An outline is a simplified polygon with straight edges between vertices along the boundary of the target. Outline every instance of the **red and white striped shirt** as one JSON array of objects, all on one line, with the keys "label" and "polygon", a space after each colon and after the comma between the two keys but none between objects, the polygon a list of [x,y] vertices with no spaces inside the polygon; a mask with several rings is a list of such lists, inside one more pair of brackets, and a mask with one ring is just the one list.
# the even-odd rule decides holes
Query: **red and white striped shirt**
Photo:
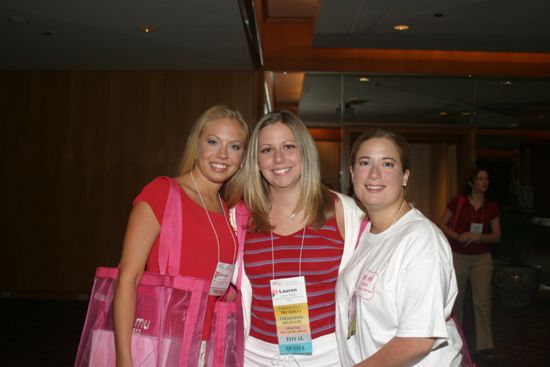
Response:
[{"label": "red and white striped shirt", "polygon": [[[286,236],[273,233],[273,250],[272,248],[271,233],[265,233],[247,232],[245,242],[244,259],[245,269],[252,286],[251,330],[250,335],[267,342],[274,344],[278,344],[275,319],[270,289],[270,279],[276,279],[294,277],[300,275],[305,276],[311,333],[312,339],[335,332],[335,287],[344,246],[344,241],[338,229],[335,218],[330,218],[320,230],[307,227]],[[302,234],[304,238],[301,259],[301,274],[300,273],[300,250],[302,243]]]}]

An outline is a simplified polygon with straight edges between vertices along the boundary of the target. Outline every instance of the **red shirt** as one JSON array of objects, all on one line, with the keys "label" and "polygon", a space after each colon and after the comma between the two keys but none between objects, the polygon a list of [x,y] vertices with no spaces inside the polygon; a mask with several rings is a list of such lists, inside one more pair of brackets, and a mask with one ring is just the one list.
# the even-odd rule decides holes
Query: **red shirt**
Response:
[{"label": "red shirt", "polygon": [[[467,195],[454,197],[448,204],[447,207],[453,215],[448,225],[452,227],[455,220],[455,215],[459,210],[459,217],[456,221],[456,225],[452,229],[459,234],[470,231],[471,223],[483,223],[483,229],[482,233],[487,234],[493,233],[490,224],[492,220],[499,217],[499,206],[494,202],[486,200],[480,208],[475,210],[469,200]],[[449,241],[453,252],[470,255],[474,255],[486,253],[491,251],[490,244],[481,242],[473,242],[465,246],[465,244],[449,238]],[[461,208],[459,208],[460,197],[463,197]]]},{"label": "red shirt", "polygon": [[[245,241],[244,260],[246,272],[251,282],[252,288],[251,328],[250,335],[267,342],[278,345],[275,320],[270,289],[270,280],[274,277],[278,279],[299,276],[300,262],[300,253],[303,229],[284,237],[273,232],[273,262],[272,253],[271,233],[247,232]],[[301,273],[305,278],[308,302],[310,326],[312,339],[335,332],[335,287],[344,246],[344,242],[338,230],[336,219],[332,218],[326,222],[324,226],[318,230],[308,227],[305,232],[301,260]]]},{"label": "red shirt", "polygon": [[[218,262],[218,249],[216,238],[204,208],[193,201],[182,188],[182,245],[180,265],[180,274],[205,279],[211,282]],[[134,205],[141,201],[147,202],[152,209],[158,221],[161,225],[170,186],[167,177],[158,177],[146,186],[134,201]],[[227,263],[234,263],[237,249],[235,236],[232,229],[230,230],[223,214],[208,212],[216,230],[220,243],[220,261]],[[158,260],[159,242],[157,237],[150,252],[147,262],[146,271],[159,272]],[[207,339],[216,296],[209,296],[208,307],[205,318],[205,330],[203,334],[203,339]],[[225,214],[229,219],[228,209],[223,202]]]}]

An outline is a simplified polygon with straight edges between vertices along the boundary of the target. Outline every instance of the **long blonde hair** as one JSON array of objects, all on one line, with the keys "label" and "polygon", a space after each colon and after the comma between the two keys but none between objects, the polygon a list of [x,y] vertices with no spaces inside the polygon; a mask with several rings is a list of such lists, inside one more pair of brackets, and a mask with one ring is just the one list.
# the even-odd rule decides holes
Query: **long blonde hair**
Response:
[{"label": "long blonde hair", "polygon": [[226,188],[226,198],[229,205],[234,205],[242,196],[251,213],[251,220],[249,229],[255,231],[268,231],[272,229],[269,220],[271,208],[269,185],[259,170],[258,159],[259,133],[266,126],[277,123],[282,123],[290,129],[294,136],[301,155],[302,165],[300,184],[301,196],[294,209],[298,211],[304,209],[306,222],[316,228],[320,228],[326,221],[334,215],[334,202],[329,190],[321,182],[320,165],[319,158],[315,143],[303,121],[293,114],[284,110],[271,112],[263,116],[259,121],[251,135],[248,148],[243,166],[232,182]]},{"label": "long blonde hair", "polygon": [[226,118],[238,122],[246,135],[247,140],[249,136],[249,128],[242,115],[235,107],[230,105],[219,104],[211,107],[202,114],[196,121],[192,127],[188,137],[183,156],[176,175],[181,175],[189,172],[194,168],[198,152],[199,140],[204,129],[207,124],[212,121]]}]

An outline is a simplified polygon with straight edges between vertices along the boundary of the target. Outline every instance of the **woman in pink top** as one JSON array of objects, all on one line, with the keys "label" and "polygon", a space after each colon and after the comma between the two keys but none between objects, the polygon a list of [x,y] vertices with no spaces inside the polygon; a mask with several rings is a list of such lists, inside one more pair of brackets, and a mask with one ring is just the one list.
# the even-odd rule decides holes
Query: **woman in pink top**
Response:
[{"label": "woman in pink top", "polygon": [[[231,106],[217,105],[209,109],[196,121],[190,133],[181,166],[176,180],[182,189],[182,244],[180,273],[211,280],[219,263],[234,264],[237,250],[235,235],[229,225],[227,208],[219,193],[224,184],[235,174],[240,167],[248,136],[248,127],[240,113]],[[132,325],[135,317],[136,289],[143,271],[157,271],[158,237],[169,187],[168,178],[157,178],[147,186],[136,199],[128,222],[119,269],[114,304],[115,335],[118,367],[133,366],[130,346]],[[207,311],[205,328],[208,329],[208,321],[211,316],[211,310]],[[208,303],[212,306],[215,295],[211,291]]]}]

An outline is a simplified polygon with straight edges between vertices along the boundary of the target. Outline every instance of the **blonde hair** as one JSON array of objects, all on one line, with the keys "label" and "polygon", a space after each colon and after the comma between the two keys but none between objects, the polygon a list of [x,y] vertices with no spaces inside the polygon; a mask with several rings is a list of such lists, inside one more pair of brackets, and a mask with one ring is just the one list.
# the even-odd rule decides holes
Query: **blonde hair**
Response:
[{"label": "blonde hair", "polygon": [[226,118],[238,122],[246,135],[246,141],[249,136],[249,128],[242,115],[235,107],[230,105],[219,104],[211,107],[202,114],[196,121],[192,127],[188,137],[184,152],[177,174],[180,175],[190,172],[194,168],[198,152],[199,140],[202,133],[207,124],[212,121]]},{"label": "blonde hair", "polygon": [[334,202],[329,190],[321,184],[320,164],[317,150],[313,139],[302,120],[288,111],[283,110],[272,112],[262,116],[251,135],[248,148],[243,166],[232,182],[226,189],[226,198],[229,205],[234,205],[242,196],[251,213],[251,220],[249,229],[255,231],[268,231],[272,229],[269,220],[269,215],[271,208],[269,185],[259,170],[258,162],[259,134],[262,129],[271,124],[282,123],[290,129],[296,141],[302,159],[302,169],[300,183],[301,194],[294,210],[298,211],[304,209],[306,222],[316,228],[320,228],[326,221],[334,215]]}]

